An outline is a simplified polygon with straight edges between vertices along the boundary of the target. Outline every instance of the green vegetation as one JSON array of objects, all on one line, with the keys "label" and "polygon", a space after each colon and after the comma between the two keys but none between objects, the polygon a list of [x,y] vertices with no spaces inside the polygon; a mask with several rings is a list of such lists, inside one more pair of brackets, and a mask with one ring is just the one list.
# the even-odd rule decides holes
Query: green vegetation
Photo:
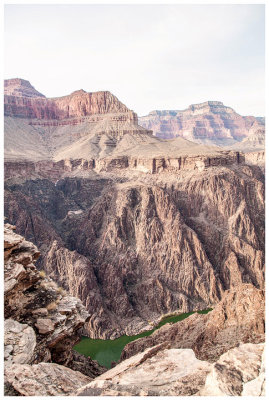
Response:
[{"label": "green vegetation", "polygon": [[[81,341],[76,345],[74,346],[74,350],[86,356],[89,356],[93,359],[98,361],[100,365],[110,368],[111,366],[111,362],[117,362],[120,358],[121,353],[125,345],[139,338],[151,335],[154,331],[158,329],[162,326],[168,323],[174,323],[182,320],[194,313],[192,312],[178,315],[173,315],[163,318],[157,326],[153,329],[134,336],[122,336],[114,340],[91,339],[87,337],[83,337]],[[206,310],[198,311],[198,313],[205,314],[213,309],[208,309]]]}]

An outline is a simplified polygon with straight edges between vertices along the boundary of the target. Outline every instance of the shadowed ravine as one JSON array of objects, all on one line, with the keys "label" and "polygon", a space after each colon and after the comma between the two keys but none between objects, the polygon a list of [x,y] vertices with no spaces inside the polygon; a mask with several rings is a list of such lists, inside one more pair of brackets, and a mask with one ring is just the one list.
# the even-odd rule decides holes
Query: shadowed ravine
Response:
[{"label": "shadowed ravine", "polygon": [[[174,323],[182,320],[195,313],[193,312],[170,316],[163,318],[160,322],[154,329],[147,331],[141,333],[137,335],[131,336],[124,335],[114,340],[91,339],[84,336],[81,341],[77,345],[73,346],[76,351],[86,356],[90,356],[94,360],[98,361],[99,364],[107,368],[111,368],[111,363],[119,361],[122,351],[125,345],[135,340],[146,336],[150,336],[151,334],[162,326],[168,323]],[[198,311],[199,314],[206,314],[213,309],[208,309],[206,310]]]}]

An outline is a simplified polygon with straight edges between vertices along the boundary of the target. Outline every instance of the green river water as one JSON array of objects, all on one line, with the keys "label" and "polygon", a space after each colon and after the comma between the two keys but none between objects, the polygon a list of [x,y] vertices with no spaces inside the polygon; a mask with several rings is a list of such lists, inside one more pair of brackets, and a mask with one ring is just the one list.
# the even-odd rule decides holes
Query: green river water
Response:
[{"label": "green river water", "polygon": [[[158,325],[153,329],[149,331],[146,331],[134,336],[127,336],[125,335],[113,340],[93,339],[86,337],[82,337],[82,340],[78,344],[74,346],[74,350],[86,356],[90,356],[93,360],[97,360],[100,365],[110,368],[111,366],[111,362],[117,362],[120,358],[121,353],[126,344],[131,342],[139,338],[151,335],[154,331],[158,329],[162,326],[168,323],[174,323],[182,320],[193,314],[195,312],[184,313],[184,314],[169,316],[162,319]],[[205,314],[212,310],[211,308],[206,310],[198,311],[198,313]]]}]

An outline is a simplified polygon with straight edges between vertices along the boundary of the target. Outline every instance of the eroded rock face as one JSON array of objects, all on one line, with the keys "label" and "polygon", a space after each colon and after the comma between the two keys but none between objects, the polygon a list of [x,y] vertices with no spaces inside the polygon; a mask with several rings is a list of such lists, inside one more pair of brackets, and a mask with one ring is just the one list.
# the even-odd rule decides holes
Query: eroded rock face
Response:
[{"label": "eroded rock face", "polygon": [[35,90],[29,82],[22,79],[5,80],[4,100],[5,108],[5,115],[16,117],[24,117],[43,120],[44,119],[52,120],[64,119],[72,117],[78,117],[95,114],[100,114],[120,112],[129,112],[130,110],[108,91],[88,93],[83,90],[74,91],[71,95],[52,99],[48,99],[43,95]]},{"label": "eroded rock face", "polygon": [[[211,364],[196,358],[193,351],[189,349],[165,349],[161,346],[155,346],[122,362],[111,370],[100,376],[86,386],[79,389],[73,394],[81,396],[118,395],[134,396],[139,395],[188,396],[199,395],[243,395],[246,386],[252,384],[258,394],[261,385],[257,381],[263,373],[262,368],[262,354],[265,344],[243,344],[222,355],[217,362]],[[265,393],[260,391],[260,395]]]},{"label": "eroded rock face", "polygon": [[[154,135],[163,138],[172,138],[178,136],[200,143],[212,144],[216,144],[220,146],[227,146],[240,145],[241,149],[258,148],[263,149],[265,140],[264,119],[250,116],[245,117],[238,114],[231,108],[218,101],[208,101],[203,103],[191,105],[185,110],[152,111],[149,115],[145,116],[139,118],[139,122],[143,127],[153,130]],[[246,139],[246,143],[239,143]]]},{"label": "eroded rock face", "polygon": [[97,363],[83,356],[78,358],[71,348],[80,340],[80,330],[89,317],[84,307],[79,299],[67,295],[63,289],[50,279],[46,277],[44,272],[39,273],[34,264],[39,255],[37,247],[30,242],[25,241],[23,237],[13,232],[14,227],[6,223],[4,233],[4,250],[5,262],[4,266],[5,280],[5,344],[5,365],[16,364],[35,364],[52,361],[72,367],[76,370],[86,369],[91,377],[104,371],[104,368],[100,368]]},{"label": "eroded rock face", "polygon": [[257,289],[250,284],[244,284],[226,292],[221,300],[212,311],[205,315],[198,314],[194,314],[183,321],[171,325],[169,324],[162,327],[151,335],[137,340],[126,345],[121,356],[121,360],[124,360],[151,347],[165,342],[167,347],[178,348],[192,348],[199,359],[203,360],[216,361],[219,356],[228,350],[233,348],[241,343],[260,343],[264,341],[265,337],[265,308],[264,291]]},{"label": "eroded rock face", "polygon": [[11,319],[5,320],[4,346],[4,355],[5,365],[14,364],[14,363],[21,364],[31,364],[34,359],[34,353],[36,345],[36,336],[34,330],[29,325],[20,323]]},{"label": "eroded rock face", "polygon": [[11,222],[16,224],[19,231],[41,246],[45,270],[74,296],[79,296],[91,315],[87,330],[92,337],[111,338],[125,333],[130,334],[149,328],[148,321],[157,321],[162,314],[177,310],[183,312],[207,308],[219,302],[225,290],[249,282],[259,289],[264,286],[264,194],[263,175],[259,167],[243,165],[235,166],[223,166],[211,167],[206,170],[193,172],[183,171],[179,174],[131,175],[101,172],[97,175],[61,179],[55,184],[48,180],[38,179],[14,185],[6,185],[6,214]]}]

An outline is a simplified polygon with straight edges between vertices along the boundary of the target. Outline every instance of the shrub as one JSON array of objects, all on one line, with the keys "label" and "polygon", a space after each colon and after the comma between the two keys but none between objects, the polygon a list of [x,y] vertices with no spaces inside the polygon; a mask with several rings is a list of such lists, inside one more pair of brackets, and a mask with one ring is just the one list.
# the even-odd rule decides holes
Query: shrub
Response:
[{"label": "shrub", "polygon": [[40,277],[45,278],[47,276],[45,271],[43,270],[39,271],[39,273]]}]

